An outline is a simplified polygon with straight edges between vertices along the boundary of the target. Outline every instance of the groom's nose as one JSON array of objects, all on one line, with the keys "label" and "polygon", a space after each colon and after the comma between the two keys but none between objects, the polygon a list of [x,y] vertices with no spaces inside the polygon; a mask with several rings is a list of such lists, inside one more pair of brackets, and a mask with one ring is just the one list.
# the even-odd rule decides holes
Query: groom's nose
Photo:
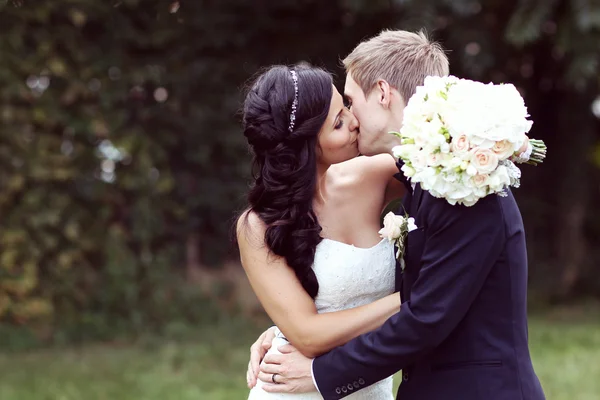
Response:
[{"label": "groom's nose", "polygon": [[352,131],[358,130],[360,126],[358,119],[352,114],[351,113],[351,117],[349,125],[349,129]]}]

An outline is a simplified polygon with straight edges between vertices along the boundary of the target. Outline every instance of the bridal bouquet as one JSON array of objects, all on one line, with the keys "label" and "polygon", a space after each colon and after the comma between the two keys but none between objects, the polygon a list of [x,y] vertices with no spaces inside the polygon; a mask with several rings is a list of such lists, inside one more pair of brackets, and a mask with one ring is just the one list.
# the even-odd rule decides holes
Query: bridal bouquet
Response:
[{"label": "bridal bouquet", "polygon": [[523,98],[512,84],[486,84],[450,76],[446,77],[427,77],[424,83],[410,99],[404,111],[403,124],[401,132],[390,132],[402,138],[402,145],[395,147],[392,152],[405,163],[402,169],[405,175],[435,197],[446,199],[450,204],[474,205],[478,200],[490,194],[506,195],[505,189],[510,186],[518,188],[521,172],[514,162],[523,161],[535,165],[542,162],[546,153],[546,146],[542,141],[530,139],[526,154],[519,154],[519,150],[523,147],[533,122],[527,119],[528,115]]}]

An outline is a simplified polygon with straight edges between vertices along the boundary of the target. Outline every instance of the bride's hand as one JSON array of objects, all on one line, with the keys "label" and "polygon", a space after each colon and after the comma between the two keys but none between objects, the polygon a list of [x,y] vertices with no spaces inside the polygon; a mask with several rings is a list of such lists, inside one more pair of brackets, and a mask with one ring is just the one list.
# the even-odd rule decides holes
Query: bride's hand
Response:
[{"label": "bride's hand", "polygon": [[269,349],[271,348],[272,342],[275,336],[275,327],[271,327],[261,334],[255,343],[250,347],[250,359],[247,372],[247,384],[250,389],[256,385],[258,374],[260,370],[260,364]]}]

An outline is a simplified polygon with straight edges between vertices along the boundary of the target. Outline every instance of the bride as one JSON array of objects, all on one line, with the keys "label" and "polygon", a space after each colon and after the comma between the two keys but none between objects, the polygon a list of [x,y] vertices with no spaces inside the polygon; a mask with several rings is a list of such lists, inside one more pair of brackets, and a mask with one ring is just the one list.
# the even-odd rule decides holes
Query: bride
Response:
[{"label": "bride", "polygon": [[[277,326],[277,334],[270,353],[277,352],[277,346],[290,343],[307,357],[313,358],[347,342],[353,338],[378,327],[400,310],[400,295],[394,292],[395,259],[393,245],[379,237],[380,213],[389,201],[402,195],[405,188],[392,176],[398,172],[394,159],[387,154],[370,157],[360,156],[358,148],[359,132],[358,121],[344,104],[342,97],[333,85],[331,75],[318,68],[297,65],[293,67],[273,66],[259,76],[245,99],[243,121],[244,132],[254,156],[254,181],[248,195],[248,208],[237,221],[237,236],[242,264],[252,287],[265,310]],[[350,394],[349,399],[393,399],[391,377],[358,392],[358,384],[342,388]],[[322,399],[318,392],[307,394],[271,394],[264,388],[277,383],[276,373],[268,382],[258,381],[250,392],[250,399]]]}]

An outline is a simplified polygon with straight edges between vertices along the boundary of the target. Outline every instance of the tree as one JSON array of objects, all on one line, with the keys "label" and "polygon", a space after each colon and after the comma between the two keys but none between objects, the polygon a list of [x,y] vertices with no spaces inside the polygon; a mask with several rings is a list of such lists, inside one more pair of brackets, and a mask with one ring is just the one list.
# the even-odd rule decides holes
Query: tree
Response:
[{"label": "tree", "polygon": [[236,0],[180,2],[125,0],[102,2],[87,0],[49,0],[38,4],[22,0],[0,3],[0,302],[0,320],[29,323],[39,316],[54,316],[57,322],[112,321],[118,318],[144,325],[169,318],[164,310],[181,290],[169,283],[178,274],[198,279],[200,266],[236,256],[228,235],[237,211],[242,210],[249,172],[249,158],[239,121],[244,86],[263,65],[306,61],[336,72],[336,83],[341,87],[344,78],[338,63],[361,39],[377,34],[382,28],[426,29],[448,49],[453,74],[478,80],[515,83],[524,95],[535,123],[532,135],[549,143],[549,158],[541,168],[526,168],[519,197],[529,234],[532,282],[547,292],[568,296],[597,291],[598,255],[592,244],[599,234],[600,218],[592,206],[600,194],[589,181],[599,173],[592,163],[600,128],[589,107],[600,91],[598,80],[600,4],[581,0],[486,0],[405,0],[381,1],[345,0],[321,2],[315,0],[249,1]]}]

